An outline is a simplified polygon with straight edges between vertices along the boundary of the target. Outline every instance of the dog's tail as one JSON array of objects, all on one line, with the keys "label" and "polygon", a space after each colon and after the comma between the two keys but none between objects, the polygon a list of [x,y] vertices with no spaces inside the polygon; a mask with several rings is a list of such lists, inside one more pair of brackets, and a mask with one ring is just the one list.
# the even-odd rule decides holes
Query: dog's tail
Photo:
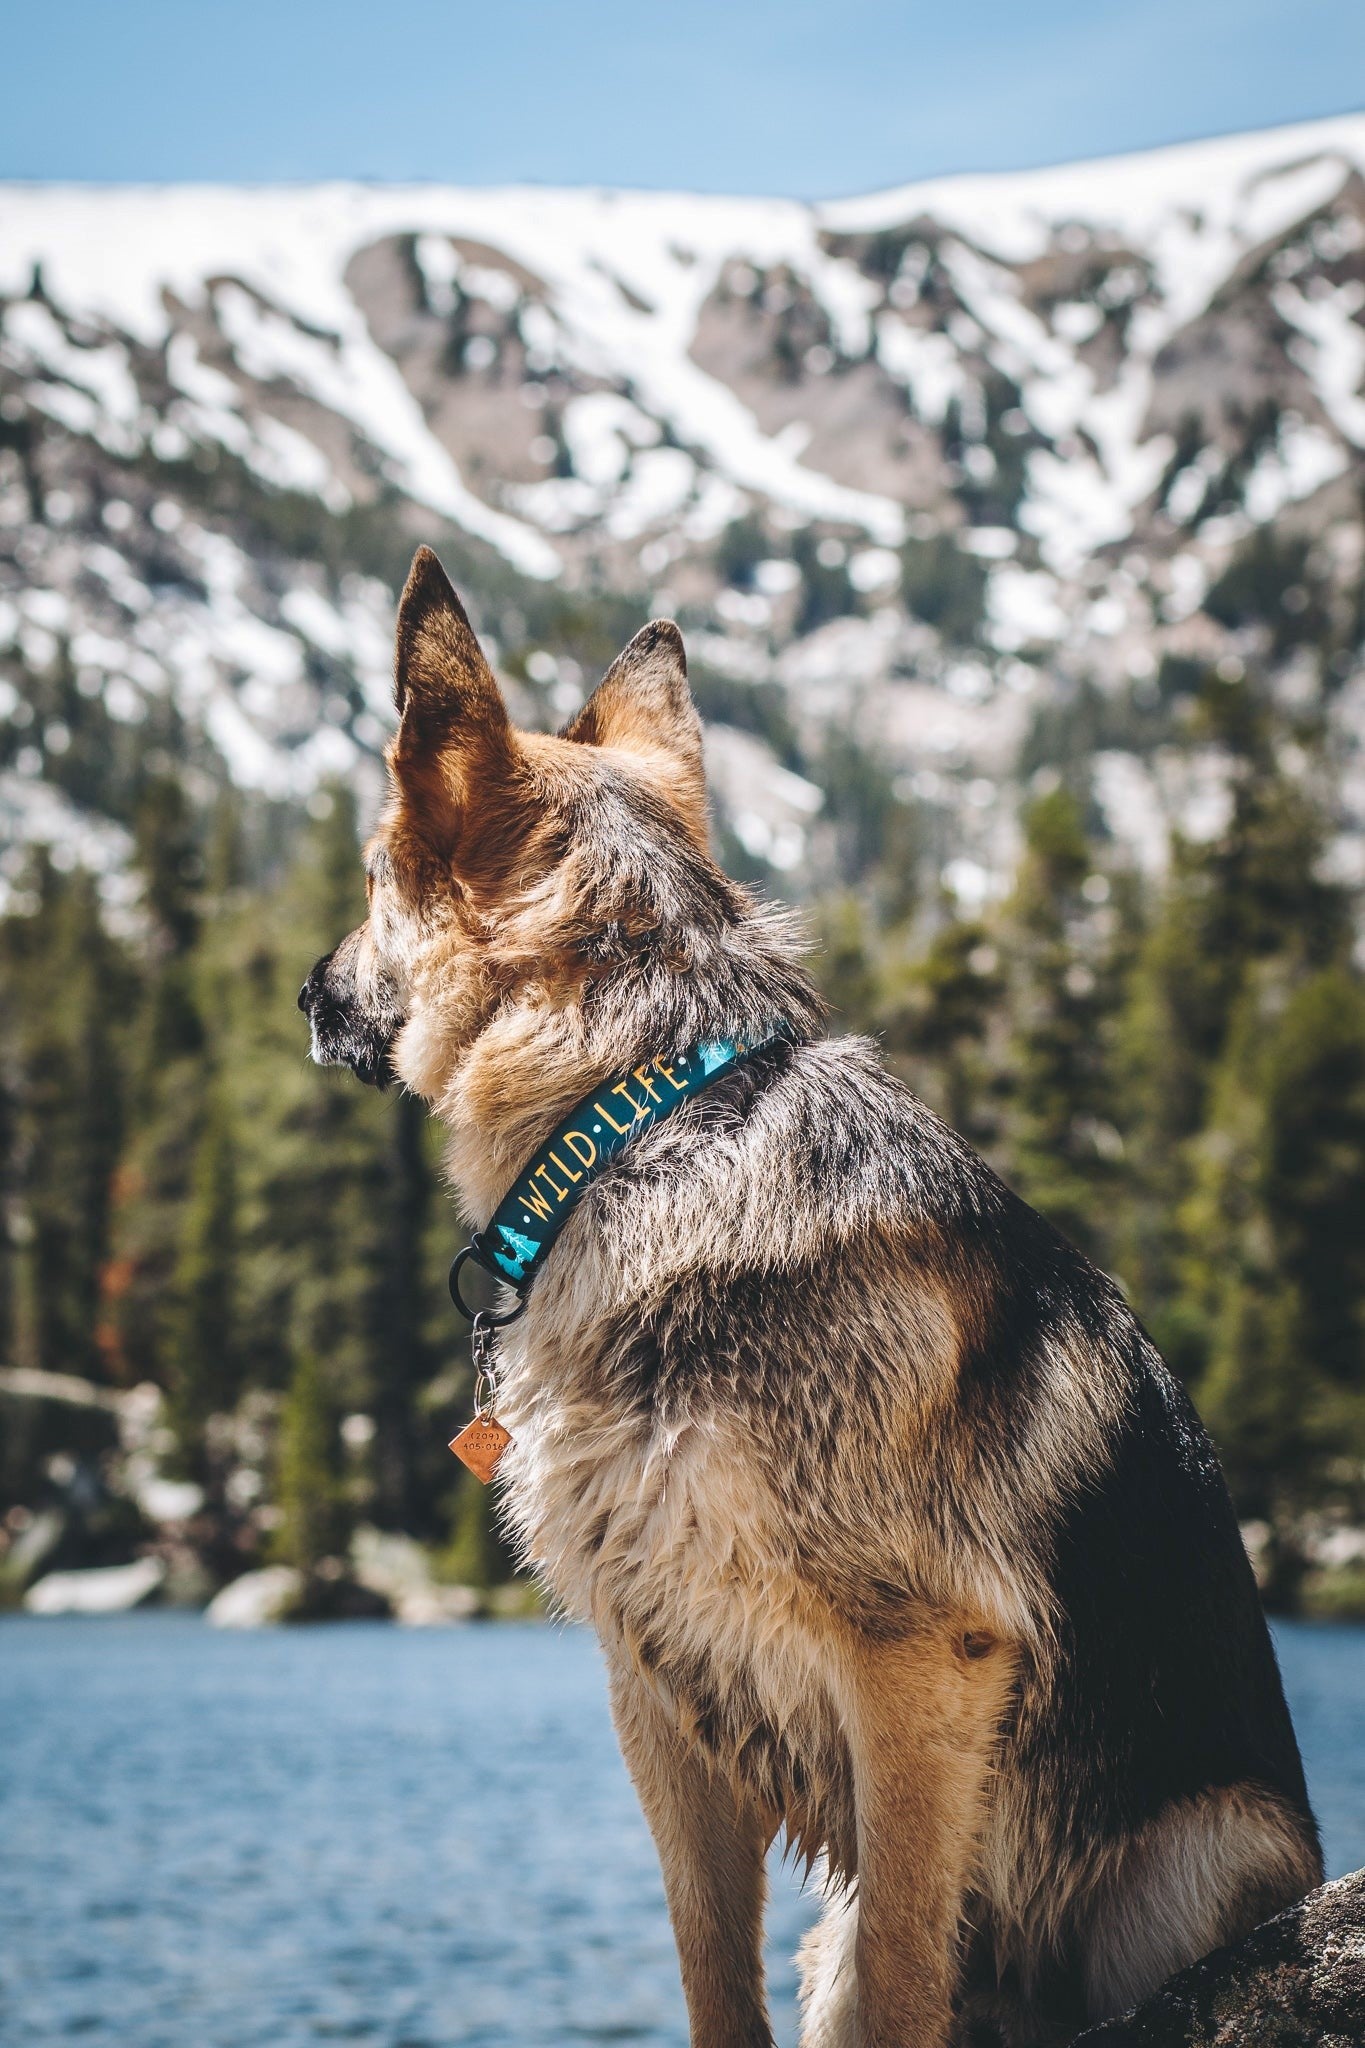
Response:
[{"label": "dog's tail", "polygon": [[803,2020],[800,2048],[859,2048],[855,1954],[858,1914],[856,1895],[825,1880],[825,1906],[821,1918],[802,1941],[797,1959]]}]

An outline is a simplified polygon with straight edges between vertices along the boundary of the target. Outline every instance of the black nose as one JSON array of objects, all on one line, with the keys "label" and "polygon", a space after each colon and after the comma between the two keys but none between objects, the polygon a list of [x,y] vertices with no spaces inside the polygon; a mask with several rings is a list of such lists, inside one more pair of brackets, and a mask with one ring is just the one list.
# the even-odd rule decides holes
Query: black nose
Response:
[{"label": "black nose", "polygon": [[311,1009],[313,1004],[321,994],[327,969],[333,957],[333,953],[329,953],[317,961],[301,988],[298,997],[298,1008],[306,1016],[311,1016]]}]

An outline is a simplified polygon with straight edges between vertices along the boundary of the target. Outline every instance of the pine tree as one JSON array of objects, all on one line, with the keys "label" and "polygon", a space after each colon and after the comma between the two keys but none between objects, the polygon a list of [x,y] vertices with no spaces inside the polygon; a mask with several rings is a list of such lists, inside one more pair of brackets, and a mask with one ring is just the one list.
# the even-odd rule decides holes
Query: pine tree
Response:
[{"label": "pine tree", "polygon": [[425,1298],[424,1253],[432,1186],[425,1146],[426,1107],[418,1098],[398,1093],[389,1109],[387,1229],[377,1274],[372,1406],[376,1425],[373,1458],[375,1488],[374,1513],[381,1526],[410,1530],[420,1529],[428,1518],[421,1487],[422,1427],[417,1406],[423,1386],[432,1374],[424,1324]]},{"label": "pine tree", "polygon": [[1203,935],[1210,887],[1204,852],[1177,842],[1163,896],[1137,945],[1116,1034],[1117,1117],[1125,1146],[1125,1186],[1115,1222],[1114,1262],[1168,1363],[1187,1381],[1199,1373],[1207,1355],[1207,1319],[1193,1314],[1179,1272],[1183,1248],[1180,1216],[1191,1187],[1191,1145],[1206,1116],[1212,1071],[1226,1031],[1226,996],[1220,963],[1210,958]]},{"label": "pine tree", "polygon": [[952,917],[935,932],[924,954],[904,973],[895,977],[877,1012],[887,1050],[910,1083],[951,1126],[984,1151],[993,1150],[1000,1136],[1000,1090],[992,1056],[1005,990],[1000,947],[995,934],[982,920]]},{"label": "pine tree", "polygon": [[1202,1411],[1217,1437],[1238,1502],[1244,1513],[1273,1516],[1277,1506],[1271,1490],[1275,1473],[1301,1469],[1307,1456],[1301,1384],[1285,1373],[1285,1345],[1293,1322],[1264,1208],[1261,1180],[1266,1135],[1264,1086],[1268,989],[1247,987],[1212,1078],[1207,1122],[1188,1150],[1192,1189],[1179,1214],[1181,1307],[1191,1338],[1191,1357],[1203,1365],[1196,1389]]},{"label": "pine tree", "polygon": [[110,1242],[110,1192],[122,1124],[120,1016],[129,980],[117,950],[104,931],[96,885],[85,873],[62,874],[41,854],[35,864],[32,914],[6,921],[3,968],[9,1138],[5,1171],[16,1251],[11,1295],[13,1356],[50,1370],[98,1376],[103,1370],[100,1340],[100,1289]]},{"label": "pine tree", "polygon": [[1109,1056],[1109,1011],[1112,997],[1103,946],[1094,933],[1094,916],[1081,888],[1094,868],[1077,802],[1060,786],[1035,801],[1025,814],[1026,849],[1009,915],[1011,1010],[1016,1024],[1009,1055],[1012,1090],[1008,1152],[1010,1176],[1025,1196],[1077,1244],[1097,1258],[1107,1257],[1110,1224],[1109,1205],[1119,1151]]},{"label": "pine tree", "polygon": [[1224,1061],[1237,1062],[1232,1030],[1247,990],[1262,985],[1265,974],[1281,991],[1340,957],[1350,934],[1345,894],[1322,876],[1329,822],[1310,782],[1287,775],[1282,764],[1282,730],[1264,690],[1250,677],[1230,684],[1209,676],[1199,701],[1199,732],[1218,742],[1229,762],[1230,813],[1224,829],[1206,844],[1176,840],[1168,882],[1134,964],[1119,1032],[1120,1118],[1130,1169],[1117,1257],[1134,1295],[1168,1358],[1186,1378],[1198,1378],[1208,1358],[1209,1324],[1181,1275],[1185,1241],[1180,1219],[1195,1182],[1195,1141],[1210,1119]]},{"label": "pine tree", "polygon": [[203,864],[183,783],[174,776],[155,777],[144,791],[135,826],[135,859],[142,880],[144,905],[152,926],[152,966],[145,1012],[138,1034],[142,1053],[141,1080],[144,1091],[154,1095],[161,1075],[181,1057],[198,1055],[204,1044],[203,1020],[194,984],[193,958],[202,927]]},{"label": "pine tree", "polygon": [[229,1114],[221,1084],[211,1088],[195,1151],[177,1264],[167,1319],[166,1357],[171,1397],[171,1417],[186,1468],[197,1478],[211,1481],[213,1462],[206,1429],[212,1417],[232,1410],[242,1389],[236,1286],[239,1239],[236,1151]]},{"label": "pine tree", "polygon": [[447,1581],[485,1591],[513,1579],[517,1562],[499,1527],[496,1512],[496,1495],[470,1472],[463,1472],[455,1493],[451,1517],[452,1539],[439,1560],[440,1573]]},{"label": "pine tree", "polygon": [[1245,991],[1214,1085],[1209,1125],[1195,1149],[1197,1181],[1184,1217],[1186,1299],[1207,1323],[1208,1364],[1196,1392],[1222,1450],[1240,1507],[1286,1530],[1306,1505],[1339,1496],[1356,1513],[1365,1500],[1365,1243],[1365,990],[1347,968],[1322,971],[1288,994],[1282,973],[1266,970]]},{"label": "pine tree", "polygon": [[[434,1360],[456,1341],[441,1283],[454,1232],[447,1220],[440,1245],[433,1244],[432,1168],[424,1109],[397,1094],[360,1089],[350,1075],[309,1065],[295,993],[317,956],[333,947],[364,914],[353,800],[336,792],[306,830],[289,874],[265,902],[251,894],[221,924],[210,970],[223,987],[223,1028],[231,1041],[233,1094],[239,1128],[253,1135],[241,1163],[239,1280],[242,1341],[253,1379],[269,1387],[283,1385],[298,1354],[316,1358],[338,1414],[366,1411],[377,1424],[371,1441],[357,1456],[356,1482],[368,1513],[386,1526],[433,1534],[441,1521],[442,1495],[453,1482],[441,1429],[419,1413]],[[432,1347],[432,1320],[439,1311],[442,1353]]]},{"label": "pine tree", "polygon": [[846,1029],[866,1029],[876,1013],[883,985],[883,971],[864,905],[850,892],[824,899],[819,906],[816,921],[818,944],[814,962],[823,990],[839,1023]]},{"label": "pine tree", "polygon": [[324,1560],[345,1556],[353,1523],[346,1492],[338,1410],[328,1379],[315,1354],[304,1352],[295,1363],[281,1417],[276,1489],[281,1518],[274,1545],[278,1558],[311,1575]]},{"label": "pine tree", "polygon": [[[293,994],[319,954],[332,949],[365,915],[354,801],[348,793],[333,792],[330,804],[313,823],[269,940],[271,991],[268,1012],[258,1019],[268,1057],[276,1133],[262,1160],[269,1178],[259,1193],[269,1215],[276,1255],[283,1249],[292,1259],[292,1345],[322,1358],[338,1398],[353,1408],[368,1407],[373,1390],[374,1342],[383,1315],[378,1300],[391,1241],[388,1207],[390,1099],[359,1087],[350,1075],[305,1064],[303,1031]],[[288,1061],[288,1081],[276,1061]]]},{"label": "pine tree", "polygon": [[[1365,990],[1358,976],[1342,964],[1315,975],[1292,996],[1268,1049],[1266,1068],[1266,1128],[1262,1175],[1263,1198],[1280,1268],[1299,1305],[1299,1341],[1327,1383],[1355,1397],[1365,1396]],[[1357,1433],[1365,1416],[1357,1412]]]},{"label": "pine tree", "polygon": [[136,1052],[130,1077],[128,1142],[117,1175],[114,1225],[115,1277],[109,1303],[109,1323],[120,1372],[129,1377],[168,1380],[169,1312],[193,1165],[195,1137],[205,1118],[208,1036],[199,982],[203,929],[202,871],[188,799],[179,780],[163,774],[148,782],[138,818],[134,847],[149,927],[141,994],[133,1034]]}]

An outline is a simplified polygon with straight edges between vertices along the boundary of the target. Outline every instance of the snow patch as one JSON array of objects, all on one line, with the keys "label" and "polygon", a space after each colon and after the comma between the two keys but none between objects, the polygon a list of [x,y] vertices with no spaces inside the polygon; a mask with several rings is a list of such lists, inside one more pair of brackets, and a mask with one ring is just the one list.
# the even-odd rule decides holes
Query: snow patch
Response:
[{"label": "snow patch", "polygon": [[1043,571],[1029,571],[1008,563],[991,572],[987,593],[988,635],[993,646],[1006,653],[1014,653],[1027,644],[1057,642],[1065,633],[1067,624],[1056,579]]},{"label": "snow patch", "polygon": [[1290,284],[1280,284],[1273,295],[1277,312],[1304,337],[1302,344],[1292,345],[1291,352],[1310,375],[1325,412],[1341,434],[1356,447],[1365,448],[1365,333],[1358,321],[1365,304],[1365,284],[1354,278],[1336,288],[1327,286],[1318,297],[1308,298]]},{"label": "snow patch", "polygon": [[763,740],[727,725],[710,725],[705,733],[708,782],[737,839],[751,856],[782,872],[796,867],[805,855],[809,824],[823,806],[823,794],[815,785],[783,768]]},{"label": "snow patch", "polygon": [[1300,501],[1345,472],[1350,460],[1341,445],[1319,427],[1282,417],[1275,443],[1263,453],[1246,479],[1243,500],[1247,514],[1257,524],[1271,521],[1285,505]]}]

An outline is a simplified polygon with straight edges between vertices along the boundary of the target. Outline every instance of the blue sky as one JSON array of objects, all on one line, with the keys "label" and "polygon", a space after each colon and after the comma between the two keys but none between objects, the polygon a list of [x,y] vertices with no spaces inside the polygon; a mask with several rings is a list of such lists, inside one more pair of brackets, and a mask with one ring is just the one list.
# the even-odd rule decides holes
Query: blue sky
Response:
[{"label": "blue sky", "polygon": [[1360,0],[986,0],[820,0],[493,0],[479,7],[443,0],[143,0],[0,0],[0,55],[6,75],[0,177],[111,180],[368,178],[599,183],[828,197],[947,171],[1021,167],[1347,111],[1365,105],[1365,7]]}]

